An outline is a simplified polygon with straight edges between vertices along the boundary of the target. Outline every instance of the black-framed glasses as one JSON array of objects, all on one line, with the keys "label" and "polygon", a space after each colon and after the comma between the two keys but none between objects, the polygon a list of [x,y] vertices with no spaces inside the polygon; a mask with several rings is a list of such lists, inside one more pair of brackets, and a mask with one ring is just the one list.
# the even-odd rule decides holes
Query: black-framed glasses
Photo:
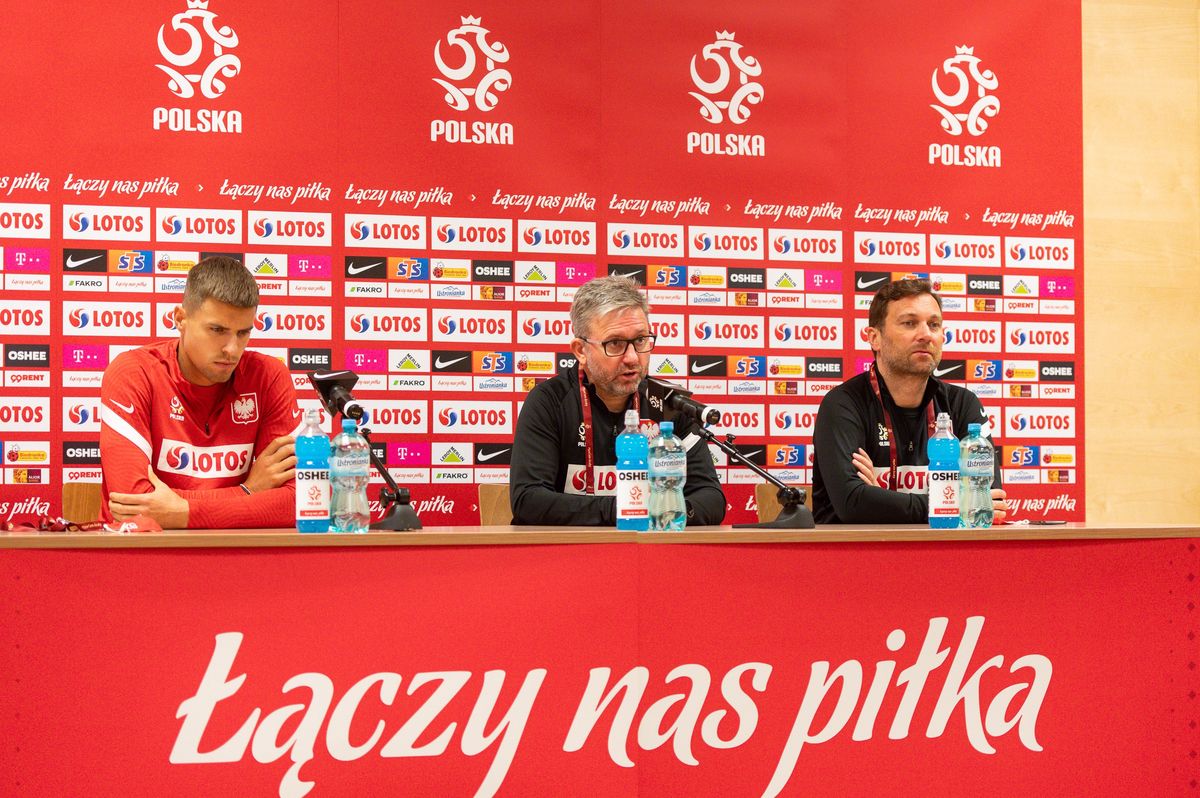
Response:
[{"label": "black-framed glasses", "polygon": [[635,353],[647,353],[653,350],[657,336],[652,334],[641,336],[631,339],[614,338],[600,342],[589,339],[583,336],[575,336],[585,342],[599,345],[608,357],[619,357],[625,354],[629,346],[633,346]]}]

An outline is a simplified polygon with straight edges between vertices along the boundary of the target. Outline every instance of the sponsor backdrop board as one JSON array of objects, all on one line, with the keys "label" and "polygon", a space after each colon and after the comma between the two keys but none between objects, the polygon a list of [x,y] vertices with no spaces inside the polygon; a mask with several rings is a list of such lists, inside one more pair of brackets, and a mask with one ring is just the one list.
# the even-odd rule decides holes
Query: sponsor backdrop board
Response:
[{"label": "sponsor backdrop board", "polygon": [[[6,146],[0,157],[0,437],[3,447],[1,518],[57,512],[62,483],[99,480],[97,397],[103,368],[120,351],[172,333],[170,314],[191,264],[208,252],[236,253],[258,278],[263,297],[252,345],[289,365],[306,406],[317,404],[302,374],[314,368],[354,368],[378,447],[428,524],[475,523],[475,485],[506,480],[512,431],[526,392],[570,363],[567,310],[575,288],[595,275],[626,272],[646,284],[660,342],[650,361],[654,374],[684,383],[722,412],[719,430],[788,482],[811,483],[811,425],[823,394],[870,363],[862,336],[866,304],[879,283],[907,273],[930,277],[946,301],[945,359],[937,374],[977,392],[988,413],[1017,518],[1083,519],[1081,116],[1079,7],[1032,2],[996,9],[929,1],[916,10],[845,3],[775,4],[602,2],[588,5],[484,3],[467,10],[420,2],[375,6],[298,2],[239,5],[213,0],[203,9],[178,2],[10,11],[10,76],[0,88]],[[753,518],[752,475],[716,454],[734,522]],[[98,34],[124,43],[96,48]]]}]

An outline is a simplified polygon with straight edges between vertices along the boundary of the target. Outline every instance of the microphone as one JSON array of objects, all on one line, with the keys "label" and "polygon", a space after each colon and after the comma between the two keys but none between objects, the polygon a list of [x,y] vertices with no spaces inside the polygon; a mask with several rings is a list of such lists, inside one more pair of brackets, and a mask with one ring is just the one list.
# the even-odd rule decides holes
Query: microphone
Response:
[{"label": "microphone", "polygon": [[309,379],[319,395],[327,412],[335,416],[339,414],[356,421],[362,420],[364,410],[353,396],[351,390],[360,378],[353,371],[343,370],[328,372],[308,372]]},{"label": "microphone", "polygon": [[684,416],[694,418],[704,425],[713,425],[718,423],[720,419],[720,414],[718,410],[709,407],[694,398],[692,392],[678,385],[656,377],[646,377],[647,387],[653,387],[663,392],[662,400],[665,406]]}]

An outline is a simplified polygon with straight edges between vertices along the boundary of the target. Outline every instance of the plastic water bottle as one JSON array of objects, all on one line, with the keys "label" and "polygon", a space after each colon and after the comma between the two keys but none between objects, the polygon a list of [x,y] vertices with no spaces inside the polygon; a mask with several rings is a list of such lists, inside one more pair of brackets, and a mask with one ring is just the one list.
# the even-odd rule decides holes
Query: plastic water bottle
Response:
[{"label": "plastic water bottle", "polygon": [[687,454],[682,441],[674,435],[673,422],[663,420],[659,427],[659,434],[650,443],[649,455],[650,509],[651,528],[656,531],[680,531],[686,527],[686,508],[683,490],[687,474]]},{"label": "plastic water bottle", "polygon": [[367,496],[367,486],[369,479],[369,444],[358,434],[356,423],[353,419],[342,419],[342,432],[332,441],[332,454],[330,458],[330,475],[332,487],[331,531],[342,533],[363,533],[368,530],[370,518]]},{"label": "plastic water bottle", "polygon": [[329,472],[330,446],[329,439],[319,425],[317,410],[309,410],[306,414],[306,425],[295,441],[295,453],[297,460],[295,477],[296,527],[300,533],[323,533],[329,531],[331,490]]},{"label": "plastic water bottle", "polygon": [[968,426],[968,435],[960,443],[960,466],[959,499],[961,526],[968,528],[988,528],[992,526],[994,509],[990,491],[994,476],[994,452],[992,444],[981,434],[981,424],[971,422]]},{"label": "plastic water bottle", "polygon": [[616,443],[616,526],[618,530],[647,531],[649,527],[647,464],[648,442],[639,427],[638,410],[626,410],[624,431],[618,436]]},{"label": "plastic water bottle", "polygon": [[953,433],[949,413],[938,413],[935,434],[928,440],[927,447],[928,460],[927,479],[929,490],[928,513],[930,528],[955,528],[959,526],[959,442]]}]

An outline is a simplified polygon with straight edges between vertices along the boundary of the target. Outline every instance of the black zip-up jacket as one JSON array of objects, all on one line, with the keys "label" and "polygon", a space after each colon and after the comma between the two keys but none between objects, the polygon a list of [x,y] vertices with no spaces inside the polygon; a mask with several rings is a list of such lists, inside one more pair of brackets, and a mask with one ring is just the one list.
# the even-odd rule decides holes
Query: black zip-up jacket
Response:
[{"label": "black zip-up jacket", "polygon": [[[820,405],[814,431],[813,492],[814,519],[818,523],[926,523],[928,518],[928,489],[925,480],[928,433],[926,407],[932,400],[935,414],[948,411],[952,419],[954,433],[960,440],[967,435],[967,424],[974,422],[985,424],[989,420],[977,396],[966,389],[929,378],[921,404],[916,410],[897,408],[881,376],[880,391],[891,415],[898,443],[897,459],[900,491],[868,485],[860,479],[850,457],[859,447],[868,453],[877,471],[891,469],[890,452],[883,412],[871,386],[867,371],[851,378],[827,394]],[[993,487],[1000,487],[1000,452],[995,453]]]},{"label": "black zip-up jacket", "polygon": [[[516,427],[510,469],[510,498],[515,524],[613,526],[616,522],[616,495],[588,495],[582,492],[585,446],[576,366],[536,386],[525,399]],[[687,478],[684,489],[689,525],[716,525],[724,519],[726,503],[707,444],[700,438],[688,449]],[[624,413],[611,413],[585,380],[591,408],[595,466],[615,466],[615,440],[624,427]],[[640,417],[657,421],[665,419],[661,403],[648,400],[644,382],[640,390]],[[667,412],[665,418],[676,423],[675,435],[685,441],[694,429],[694,422]]]}]

